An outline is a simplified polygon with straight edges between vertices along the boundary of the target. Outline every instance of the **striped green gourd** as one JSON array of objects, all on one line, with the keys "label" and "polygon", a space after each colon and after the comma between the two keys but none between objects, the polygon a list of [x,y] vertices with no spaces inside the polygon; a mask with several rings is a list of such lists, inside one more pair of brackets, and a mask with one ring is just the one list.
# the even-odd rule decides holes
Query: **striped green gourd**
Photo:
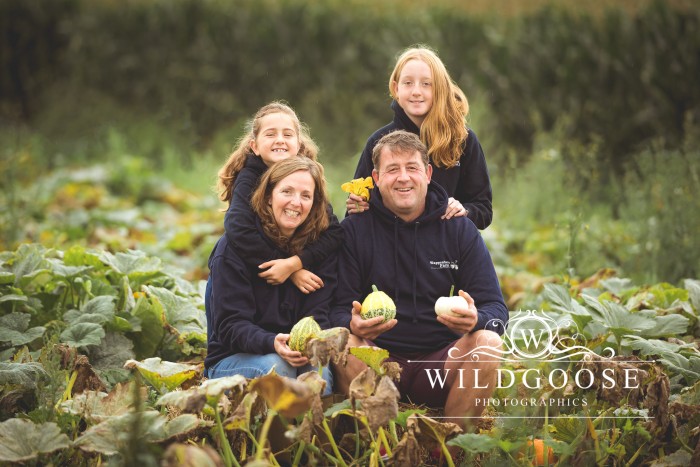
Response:
[{"label": "striped green gourd", "polygon": [[370,319],[379,316],[384,318],[383,323],[396,317],[396,307],[392,299],[385,293],[377,289],[376,285],[372,285],[373,292],[368,295],[363,302],[361,308],[361,317],[364,319]]},{"label": "striped green gourd", "polygon": [[303,353],[306,347],[307,341],[317,336],[321,332],[321,328],[311,315],[307,317],[303,318],[297,323],[293,327],[290,333],[288,344],[291,350],[299,351]]}]

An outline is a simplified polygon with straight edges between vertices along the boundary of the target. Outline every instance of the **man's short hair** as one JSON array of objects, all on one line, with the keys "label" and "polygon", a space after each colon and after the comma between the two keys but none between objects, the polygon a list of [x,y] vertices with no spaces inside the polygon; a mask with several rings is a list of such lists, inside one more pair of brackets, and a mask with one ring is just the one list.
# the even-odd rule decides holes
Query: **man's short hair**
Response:
[{"label": "man's short hair", "polygon": [[383,136],[377,143],[373,149],[372,156],[373,167],[378,170],[379,166],[381,152],[386,148],[393,154],[402,153],[414,154],[415,152],[419,152],[426,169],[429,163],[429,160],[426,147],[416,134],[402,130],[397,130]]}]

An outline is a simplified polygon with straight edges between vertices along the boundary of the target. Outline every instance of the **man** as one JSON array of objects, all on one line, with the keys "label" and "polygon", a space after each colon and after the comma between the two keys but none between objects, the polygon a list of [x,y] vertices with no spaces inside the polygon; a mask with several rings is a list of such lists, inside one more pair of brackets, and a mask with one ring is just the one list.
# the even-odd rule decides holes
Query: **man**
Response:
[{"label": "man", "polygon": [[[351,333],[349,346],[374,345],[390,350],[390,359],[403,366],[398,388],[404,399],[434,407],[444,407],[445,415],[464,428],[469,417],[479,417],[485,404],[476,404],[480,400],[485,401],[493,393],[498,362],[482,354],[479,359],[461,358],[481,346],[491,346],[498,353],[508,314],[491,258],[477,229],[467,217],[442,220],[449,200],[445,190],[437,184],[431,184],[432,167],[428,163],[427,150],[416,134],[397,130],[381,138],[374,149],[372,158],[374,166],[372,174],[376,186],[370,197],[371,210],[345,218],[341,224],[345,233],[345,243],[339,259],[339,283],[331,315],[332,325],[347,327]],[[397,306],[397,318],[382,324],[383,317],[362,320],[359,301],[370,293],[373,284],[390,296]],[[350,381],[365,368],[364,363],[350,356],[347,366],[336,368],[339,391],[347,393]],[[453,284],[465,301],[451,310],[456,316],[435,316],[434,305],[439,297],[448,295]]]}]

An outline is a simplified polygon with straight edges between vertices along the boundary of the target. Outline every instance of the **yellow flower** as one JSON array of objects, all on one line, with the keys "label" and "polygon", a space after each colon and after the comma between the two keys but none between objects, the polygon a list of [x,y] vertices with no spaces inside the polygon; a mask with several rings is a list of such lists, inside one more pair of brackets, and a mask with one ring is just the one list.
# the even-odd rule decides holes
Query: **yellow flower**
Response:
[{"label": "yellow flower", "polygon": [[366,200],[369,200],[370,196],[370,191],[368,191],[374,187],[373,181],[371,177],[354,179],[341,185],[341,189],[346,192],[354,194],[362,197]]}]

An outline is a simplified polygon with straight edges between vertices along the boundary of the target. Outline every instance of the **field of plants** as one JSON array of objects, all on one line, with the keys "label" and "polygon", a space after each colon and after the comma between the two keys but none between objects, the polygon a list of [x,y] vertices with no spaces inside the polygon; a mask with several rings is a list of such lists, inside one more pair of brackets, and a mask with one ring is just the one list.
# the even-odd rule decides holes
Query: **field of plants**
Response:
[{"label": "field of plants", "polygon": [[[6,0],[0,3],[0,424],[0,465],[159,465],[226,466],[301,465],[390,466],[447,465],[700,466],[700,253],[696,239],[700,226],[700,91],[694,78],[700,73],[700,10],[694,0],[561,2],[364,0],[309,2],[301,0],[164,0],[114,2],[110,0]],[[315,372],[293,382],[273,374],[251,380],[235,377],[209,381],[201,376],[207,335],[203,298],[208,254],[223,231],[223,211],[211,187],[246,118],[271,99],[289,100],[318,142],[335,210],[344,212],[343,182],[349,180],[367,136],[390,119],[385,82],[397,51],[419,42],[436,48],[472,104],[469,124],[484,145],[494,190],[494,224],[481,233],[492,255],[511,316],[494,395],[465,432],[437,410],[400,402],[394,382],[399,376],[381,348],[352,349],[371,368],[353,382],[349,396],[320,397],[322,380]],[[324,370],[333,362],[342,363],[347,332],[337,329],[308,343],[308,355]],[[493,356],[487,347],[469,358]]]}]

